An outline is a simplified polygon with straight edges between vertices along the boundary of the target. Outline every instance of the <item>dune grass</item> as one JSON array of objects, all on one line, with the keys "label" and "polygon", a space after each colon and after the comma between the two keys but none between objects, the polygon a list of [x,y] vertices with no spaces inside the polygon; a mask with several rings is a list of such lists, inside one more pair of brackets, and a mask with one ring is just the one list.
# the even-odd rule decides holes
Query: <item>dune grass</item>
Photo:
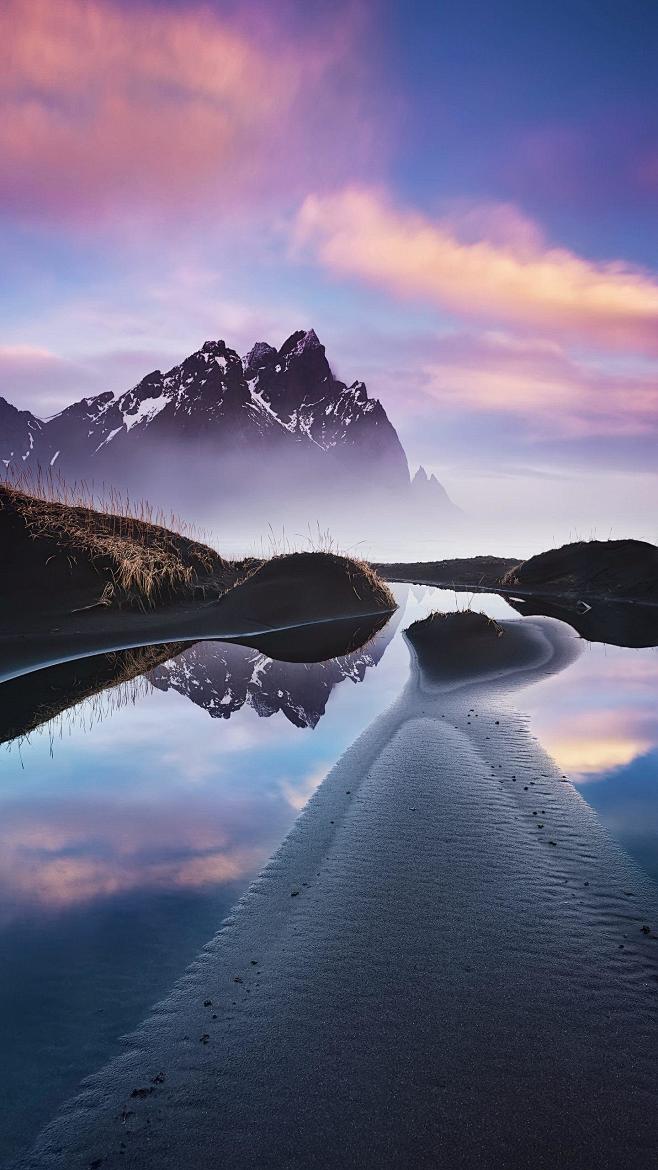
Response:
[{"label": "dune grass", "polygon": [[102,592],[94,604],[99,606],[135,602],[149,607],[189,590],[198,583],[200,588],[223,592],[235,582],[235,575],[230,563],[208,546],[186,534],[192,530],[175,516],[167,518],[144,501],[132,502],[127,495],[110,490],[105,498],[85,489],[85,485],[68,485],[49,476],[40,475],[0,482],[0,509],[20,518],[31,538],[47,542],[68,555],[71,568],[82,559],[91,564],[106,581]]},{"label": "dune grass", "polygon": [[304,575],[312,558],[319,575],[324,575],[328,584],[345,577],[357,600],[371,602],[372,609],[393,610],[396,606],[391,590],[367,562],[341,552],[328,530],[308,528],[308,535],[299,537],[301,549],[284,534],[277,538],[270,527],[269,555],[251,556],[229,561],[197,538],[199,533],[175,515],[167,515],[142,499],[136,501],[112,487],[98,489],[83,482],[70,484],[56,474],[39,469],[30,475],[6,474],[0,481],[0,510],[9,522],[18,520],[19,530],[39,545],[44,558],[42,566],[37,557],[29,572],[32,576],[55,558],[59,565],[65,556],[72,578],[93,569],[90,585],[91,597],[78,604],[77,610],[134,604],[144,609],[181,598],[216,599],[269,565],[271,573],[285,560],[287,576]]}]

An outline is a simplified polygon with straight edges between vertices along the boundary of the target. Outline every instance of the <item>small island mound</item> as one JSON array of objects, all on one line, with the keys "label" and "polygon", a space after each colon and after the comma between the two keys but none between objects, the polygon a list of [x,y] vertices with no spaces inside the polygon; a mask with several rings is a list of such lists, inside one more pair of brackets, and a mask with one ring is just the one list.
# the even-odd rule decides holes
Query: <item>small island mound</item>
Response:
[{"label": "small island mound", "polygon": [[[214,637],[244,641],[270,654],[314,660],[350,651],[370,639],[397,605],[387,585],[363,562],[328,552],[302,552],[261,559],[228,560],[206,545],[163,526],[136,517],[42,498],[0,483],[0,539],[4,556],[0,593],[0,652],[4,653],[4,677],[77,656],[157,642],[190,641]],[[317,626],[317,633],[298,648],[291,631],[297,626]],[[346,623],[340,634],[326,632],[327,623]]]},{"label": "small island mound", "polygon": [[570,625],[583,639],[625,646],[658,646],[658,546],[639,540],[621,540],[574,542],[527,559],[485,556],[428,562],[378,564],[372,565],[387,581],[404,582],[475,593],[497,593],[524,616],[541,615],[556,618]]},{"label": "small island mound", "polygon": [[456,589],[505,593],[518,592],[530,596],[546,595],[568,599],[624,600],[658,604],[658,546],[640,540],[625,539],[602,541],[578,541],[536,555],[524,561],[520,558],[485,556],[436,561],[400,563],[373,563],[373,568],[389,581],[401,581]]},{"label": "small island mound", "polygon": [[425,681],[433,683],[452,683],[525,670],[537,664],[545,652],[545,647],[538,644],[536,628],[517,621],[500,623],[482,613],[469,610],[453,612],[434,612],[409,626],[405,634],[414,651],[418,666]]},{"label": "small island mound", "polygon": [[539,554],[521,563],[505,573],[500,584],[507,587],[535,588],[569,597],[580,597],[658,601],[658,548],[647,542],[631,539],[601,541],[594,540],[574,542]]}]

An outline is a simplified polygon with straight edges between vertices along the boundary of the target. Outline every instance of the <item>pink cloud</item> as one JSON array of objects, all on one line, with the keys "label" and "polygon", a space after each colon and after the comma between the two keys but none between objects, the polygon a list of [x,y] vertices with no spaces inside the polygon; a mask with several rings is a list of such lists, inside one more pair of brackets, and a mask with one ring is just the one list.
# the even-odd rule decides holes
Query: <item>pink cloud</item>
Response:
[{"label": "pink cloud", "polygon": [[257,840],[245,840],[238,820],[227,828],[227,810],[188,800],[184,806],[171,802],[155,810],[150,804],[134,803],[130,816],[110,803],[74,806],[64,801],[56,808],[48,805],[38,810],[19,805],[5,807],[0,876],[18,906],[55,910],[136,889],[191,889],[243,879],[255,873],[271,845],[264,830]]},{"label": "pink cloud", "polygon": [[633,369],[626,372],[606,368],[599,363],[574,360],[558,343],[547,340],[514,337],[502,332],[485,332],[479,335],[453,334],[434,342],[434,353],[424,361],[423,389],[434,401],[464,409],[491,411],[525,419],[529,428],[538,434],[566,438],[651,435],[658,430],[658,372]]},{"label": "pink cloud", "polygon": [[[251,26],[269,35],[262,36],[202,5],[175,10],[139,0],[127,7],[112,0],[7,0],[0,12],[0,91],[5,109],[0,132],[3,172],[0,200],[17,212],[83,217],[150,210],[151,214],[183,205],[212,207],[215,213],[255,194],[294,188],[296,170],[309,163],[319,176],[338,162],[339,153],[347,163],[346,134],[360,100],[360,67],[350,39],[355,31],[348,12],[315,38],[288,38],[261,20]],[[339,66],[347,72],[345,84],[330,108],[331,78]],[[324,142],[313,141],[318,110],[329,117]],[[368,148],[357,128],[358,146]]]},{"label": "pink cloud", "polygon": [[658,674],[658,662],[650,656],[631,661],[615,648],[607,648],[605,656],[584,654],[564,678],[549,681],[541,701],[531,706],[533,722],[541,741],[567,772],[581,782],[598,779],[600,774],[631,763],[634,759],[656,747],[658,727],[656,720],[654,697]]},{"label": "pink cloud", "polygon": [[294,236],[296,245],[335,274],[360,278],[395,295],[422,300],[458,316],[493,322],[610,350],[658,355],[658,281],[651,275],[620,262],[594,263],[563,248],[550,247],[526,219],[508,208],[505,217],[495,216],[490,230],[490,211],[478,219],[432,219],[413,211],[398,208],[377,191],[353,187],[332,194],[307,196],[297,216]]}]

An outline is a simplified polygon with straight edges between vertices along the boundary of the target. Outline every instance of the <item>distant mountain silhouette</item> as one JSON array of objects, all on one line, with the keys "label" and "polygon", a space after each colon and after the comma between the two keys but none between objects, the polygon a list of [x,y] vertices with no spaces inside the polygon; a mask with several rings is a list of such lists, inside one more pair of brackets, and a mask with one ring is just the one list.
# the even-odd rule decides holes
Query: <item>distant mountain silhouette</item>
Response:
[{"label": "distant mountain silhouette", "polygon": [[202,348],[165,373],[155,369],[124,394],[103,393],[76,402],[45,422],[0,400],[0,458],[11,473],[51,470],[66,480],[112,485],[168,505],[191,506],[191,515],[196,514],[195,501],[227,511],[250,500],[259,505],[303,499],[310,508],[324,500],[348,501],[351,508],[392,506],[393,501],[445,518],[457,512],[439,482],[421,469],[411,482],[406,456],[396,432],[379,400],[369,397],[363,382],[348,385],[335,378],[315,331],[295,331],[279,349],[259,341],[243,359],[223,341],[207,341]]}]

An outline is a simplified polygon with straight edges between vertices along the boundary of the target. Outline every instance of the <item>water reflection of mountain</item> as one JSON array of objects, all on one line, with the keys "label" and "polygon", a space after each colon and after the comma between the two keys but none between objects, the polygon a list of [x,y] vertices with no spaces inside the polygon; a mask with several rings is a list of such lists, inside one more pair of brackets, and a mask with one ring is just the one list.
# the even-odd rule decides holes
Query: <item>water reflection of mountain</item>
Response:
[{"label": "water reflection of mountain", "polygon": [[[0,687],[0,744],[20,738],[60,717],[85,719],[90,712],[93,721],[105,717],[125,702],[134,701],[151,685],[160,690],[176,690],[216,717],[228,717],[243,706],[250,706],[258,715],[268,716],[280,711],[297,727],[314,727],[323,714],[333,686],[347,678],[358,683],[379,660],[399,624],[401,612],[379,614],[250,637],[251,646],[235,643],[207,642],[194,644],[174,643],[118,651],[60,663],[5,681]],[[264,651],[274,652],[291,661],[273,660]]]},{"label": "water reflection of mountain", "polygon": [[329,697],[336,684],[348,679],[355,683],[362,682],[368,669],[378,663],[397,628],[402,610],[398,611],[365,647],[352,653],[323,662],[284,662],[271,659],[258,651],[234,644],[215,642],[198,643],[166,662],[156,666],[144,676],[153,686],[163,691],[172,690],[184,695],[214,718],[229,718],[244,706],[251,707],[259,716],[267,717],[280,712],[297,727],[314,728],[325,712]]}]

